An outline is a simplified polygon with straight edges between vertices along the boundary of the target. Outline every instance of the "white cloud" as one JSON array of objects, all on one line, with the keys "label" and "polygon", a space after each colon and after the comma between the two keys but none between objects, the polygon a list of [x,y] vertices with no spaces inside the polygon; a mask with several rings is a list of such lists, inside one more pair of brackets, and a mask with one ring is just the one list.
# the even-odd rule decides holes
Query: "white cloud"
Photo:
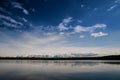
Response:
[{"label": "white cloud", "polygon": [[20,3],[16,2],[11,2],[11,3],[15,9],[16,8],[23,9],[23,8]]},{"label": "white cloud", "polygon": [[99,28],[103,28],[103,29],[107,27],[107,25],[105,24],[97,24],[92,27]]},{"label": "white cloud", "polygon": [[2,23],[0,25],[2,24],[9,27],[19,28],[20,27],[13,24],[9,23],[5,21],[2,21]]},{"label": "white cloud", "polygon": [[27,15],[30,13],[25,9],[23,9],[23,13]]},{"label": "white cloud", "polygon": [[60,23],[58,27],[60,31],[67,30],[69,29],[62,23]]},{"label": "white cloud", "polygon": [[71,22],[72,21],[72,17],[67,17],[69,18],[63,19],[63,22],[61,22],[66,24]]},{"label": "white cloud", "polygon": [[0,15],[1,23],[1,25],[4,25],[10,27],[19,28],[24,25],[22,24],[24,23],[19,22],[12,18],[8,16],[2,15]]},{"label": "white cloud", "polygon": [[78,23],[82,23],[82,20],[78,20]]},{"label": "white cloud", "polygon": [[120,4],[120,0],[113,0],[108,9],[107,10],[107,11],[111,11],[117,8],[117,6],[118,8]]},{"label": "white cloud", "polygon": [[114,4],[115,3],[120,3],[120,0],[115,0]]},{"label": "white cloud", "polygon": [[96,33],[91,33],[91,36],[95,37],[99,37],[106,36],[109,34],[107,33],[100,32]]},{"label": "white cloud", "polygon": [[53,43],[51,42],[55,42],[58,41],[62,39],[62,37],[54,35],[55,34],[47,35],[44,37],[38,37],[32,34],[26,33],[27,34],[23,34],[22,36],[23,40],[24,38],[26,42],[27,40],[26,44],[29,45],[36,46],[34,45],[39,45],[39,46],[43,45],[47,45]]},{"label": "white cloud", "polygon": [[72,17],[67,17],[69,18],[63,19],[63,20],[58,26],[58,27],[60,31],[66,30],[70,29],[66,26],[72,21]]},{"label": "white cloud", "polygon": [[83,32],[93,32],[97,29],[104,29],[108,26],[105,24],[98,24],[88,27],[83,26],[79,25],[78,25],[74,28],[74,32],[78,32],[76,33]]},{"label": "white cloud", "polygon": [[[75,26],[75,27],[71,25],[69,27],[68,24],[73,21],[72,18],[73,17],[68,17],[70,18],[64,19],[63,20],[58,26],[58,28],[60,32],[59,34],[61,35],[66,34],[68,35],[77,33],[86,32],[92,33],[96,31],[97,30],[102,29],[106,29],[107,25],[105,24],[97,24],[90,26],[83,26],[79,25]],[[71,28],[72,32],[64,33],[65,30],[70,30]],[[84,38],[84,36],[80,36],[80,38]],[[80,20],[80,22],[81,22],[81,21]]]},{"label": "white cloud", "polygon": [[80,35],[81,40],[82,38],[86,38],[85,37],[84,35]]},{"label": "white cloud", "polygon": [[[24,55],[22,56],[31,55],[40,55],[44,54],[44,55],[46,54],[51,56],[53,55],[57,55],[55,54],[60,55],[58,54],[63,55],[61,54],[71,55],[69,54],[74,53],[85,54],[83,55],[90,53],[98,54],[98,56],[109,55],[119,55],[120,49],[120,48],[108,48],[102,47],[104,48],[100,47],[81,47],[83,48],[79,47],[65,47],[61,45],[61,47],[53,46],[55,47],[46,47],[44,48],[40,47],[42,48],[35,46],[37,47],[33,47],[28,45],[24,46],[26,45],[21,45],[23,46],[22,48],[18,48],[18,47],[16,49],[8,46],[7,48],[8,43],[6,46],[2,45],[1,47],[0,45],[0,50],[1,56],[9,56]],[[20,43],[18,43],[17,46],[19,46],[22,44]]]},{"label": "white cloud", "polygon": [[82,4],[81,7],[82,8],[85,6]]},{"label": "white cloud", "polygon": [[4,13],[6,13],[10,15],[12,14],[5,9],[1,7],[0,6],[0,11]]},{"label": "white cloud", "polygon": [[79,25],[75,27],[74,30],[76,32],[86,32],[88,30],[84,27]]},{"label": "white cloud", "polygon": [[42,34],[44,34],[44,36],[51,36],[56,34],[53,32],[47,32]]},{"label": "white cloud", "polygon": [[22,10],[24,14],[28,15],[29,13],[20,3],[16,2],[11,2],[11,3],[14,8],[21,9]]},{"label": "white cloud", "polygon": [[63,32],[58,33],[61,35],[62,35],[66,34]]},{"label": "white cloud", "polygon": [[[36,34],[32,33],[34,34],[30,33],[26,33],[22,34],[20,38],[22,39],[18,40],[20,39],[9,39],[8,44],[9,45],[13,47],[17,47],[19,49],[30,50],[34,50],[44,48],[55,47],[64,46],[65,40],[64,42],[65,38],[62,36],[54,34],[44,36],[46,35],[43,36],[45,37],[38,37]],[[33,52],[32,54],[34,54]]]},{"label": "white cloud", "polygon": [[[46,53],[51,54],[50,52],[52,52],[48,50],[44,52],[44,50],[51,48],[55,47],[54,48],[62,46],[65,46],[65,39],[67,39],[63,36],[61,36],[57,34],[58,35],[54,34],[46,35],[47,36],[43,35],[45,36],[39,36],[39,34],[29,33],[25,33],[27,32],[23,33],[21,36],[20,34],[18,39],[14,39],[7,35],[6,36],[9,40],[8,39],[6,43],[2,43],[2,45],[0,45],[0,53],[1,55],[6,55],[4,54],[8,55],[14,55],[12,54],[17,55],[21,54],[19,55],[25,54],[23,55],[27,54],[26,55],[38,54],[42,54],[42,52]],[[2,53],[3,51],[5,53],[3,54]]]},{"label": "white cloud", "polygon": [[[86,32],[92,33],[96,31],[96,30],[103,29],[104,29],[108,26],[105,24],[97,24],[90,26],[84,26],[78,25],[74,27],[74,26],[68,24],[73,21],[72,18],[73,17],[69,17],[65,19],[63,19],[63,20],[58,26],[58,28],[60,32],[64,32],[65,30],[71,30],[73,31],[66,34],[70,34],[68,35],[77,33]],[[79,20],[77,21],[81,23],[83,21]],[[63,33],[58,33],[61,34],[63,35]],[[64,34],[65,34],[65,33],[64,33]]]},{"label": "white cloud", "polygon": [[98,10],[98,8],[94,8],[94,11]]},{"label": "white cloud", "polygon": [[20,18],[25,22],[28,22],[28,20],[24,18]]},{"label": "white cloud", "polygon": [[109,11],[110,11],[117,7],[118,5],[116,5],[116,4],[112,6],[108,9],[106,10]]},{"label": "white cloud", "polygon": [[24,25],[20,22],[18,22],[14,19],[8,16],[0,15],[0,19],[3,19],[8,21],[14,24],[17,24],[21,26]]}]

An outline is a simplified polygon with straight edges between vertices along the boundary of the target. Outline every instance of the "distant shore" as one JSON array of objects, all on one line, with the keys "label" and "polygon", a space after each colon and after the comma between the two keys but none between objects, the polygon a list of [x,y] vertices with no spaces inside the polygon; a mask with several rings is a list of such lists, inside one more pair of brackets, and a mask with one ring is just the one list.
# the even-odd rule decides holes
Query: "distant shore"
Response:
[{"label": "distant shore", "polygon": [[120,60],[120,55],[111,55],[107,56],[95,57],[0,57],[0,60]]}]

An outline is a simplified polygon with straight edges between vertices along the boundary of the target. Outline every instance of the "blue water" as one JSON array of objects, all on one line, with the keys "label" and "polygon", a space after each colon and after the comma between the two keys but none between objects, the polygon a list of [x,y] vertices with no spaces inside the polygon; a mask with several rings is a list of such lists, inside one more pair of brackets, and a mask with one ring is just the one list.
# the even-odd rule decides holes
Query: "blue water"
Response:
[{"label": "blue water", "polygon": [[41,60],[43,61],[37,60],[4,60],[0,60],[0,80],[120,80],[120,61],[104,61],[96,60],[92,61],[86,60],[79,60],[71,61],[73,60],[67,61],[62,60],[60,61],[47,61]]}]

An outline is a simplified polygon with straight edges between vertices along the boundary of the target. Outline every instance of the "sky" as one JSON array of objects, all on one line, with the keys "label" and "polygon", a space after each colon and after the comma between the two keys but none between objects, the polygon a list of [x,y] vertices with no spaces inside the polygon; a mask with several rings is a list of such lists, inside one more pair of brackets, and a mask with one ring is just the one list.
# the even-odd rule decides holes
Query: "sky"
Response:
[{"label": "sky", "polygon": [[87,54],[91,53],[99,55],[115,55],[120,53],[120,36],[119,38],[120,30],[120,0],[67,0],[1,0],[0,3],[0,56],[18,56],[37,55],[54,55],[67,54],[69,55],[74,53],[81,54]]}]

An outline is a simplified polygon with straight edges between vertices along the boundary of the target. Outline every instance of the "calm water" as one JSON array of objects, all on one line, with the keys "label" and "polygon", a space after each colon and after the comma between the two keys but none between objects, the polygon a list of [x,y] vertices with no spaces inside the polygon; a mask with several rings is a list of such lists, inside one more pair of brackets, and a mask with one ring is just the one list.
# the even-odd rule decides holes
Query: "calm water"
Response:
[{"label": "calm water", "polygon": [[1,60],[0,63],[0,80],[120,80],[120,61],[87,61],[81,60],[83,61],[78,60],[74,61],[50,61],[30,60],[21,60],[23,61],[17,60],[10,61],[8,60]]}]

